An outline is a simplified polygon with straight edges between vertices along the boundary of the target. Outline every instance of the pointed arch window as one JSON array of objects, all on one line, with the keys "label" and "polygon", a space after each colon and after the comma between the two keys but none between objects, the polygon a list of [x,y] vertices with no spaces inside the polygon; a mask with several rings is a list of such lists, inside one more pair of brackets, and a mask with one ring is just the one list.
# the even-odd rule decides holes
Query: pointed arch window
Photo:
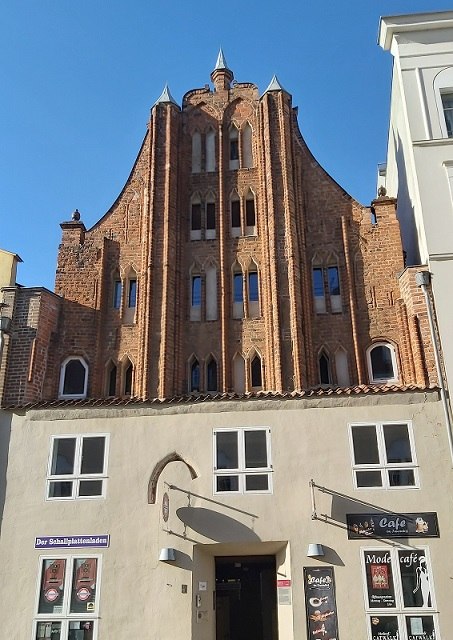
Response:
[{"label": "pointed arch window", "polygon": [[132,267],[129,271],[126,281],[125,288],[125,307],[123,311],[123,322],[126,324],[133,324],[135,321],[135,313],[137,304],[138,286],[137,275],[134,269]]},{"label": "pointed arch window", "polygon": [[128,396],[132,396],[133,388],[133,366],[129,359],[126,359],[123,370],[123,395]]},{"label": "pointed arch window", "polygon": [[347,352],[343,348],[339,348],[335,354],[335,365],[337,380],[337,384],[341,387],[346,387],[350,386],[350,381]]},{"label": "pointed arch window", "polygon": [[112,301],[114,309],[120,309],[122,301],[122,284],[121,279],[118,273],[115,273],[113,279],[113,297]]},{"label": "pointed arch window", "polygon": [[199,131],[195,131],[192,136],[192,173],[197,173],[201,172],[201,146],[202,148],[201,141],[201,135]]},{"label": "pointed arch window", "polygon": [[213,194],[208,194],[206,201],[206,234],[205,236],[207,240],[214,239],[216,238],[216,213],[215,198]]},{"label": "pointed arch window", "polygon": [[241,354],[236,354],[233,360],[233,388],[236,393],[245,393],[245,363],[244,359]]},{"label": "pointed arch window", "polygon": [[216,135],[214,129],[209,128],[206,134],[206,172],[212,172],[216,170],[215,151],[215,145]]},{"label": "pointed arch window", "polygon": [[232,237],[239,237],[241,234],[241,210],[240,199],[236,191],[231,197],[230,201],[231,219],[231,233]]},{"label": "pointed arch window", "polygon": [[236,126],[232,125],[229,130],[229,168],[234,170],[239,168],[239,132]]},{"label": "pointed arch window", "polygon": [[256,220],[255,201],[255,197],[253,192],[249,188],[246,198],[245,203],[246,225],[246,235],[256,235]]},{"label": "pointed arch window", "polygon": [[259,296],[259,285],[258,270],[254,262],[252,264],[248,272],[248,317],[253,318],[259,317],[260,313]]},{"label": "pointed arch window", "polygon": [[116,396],[117,371],[116,365],[112,361],[107,369],[107,396]]},{"label": "pointed arch window", "polygon": [[243,290],[244,286],[244,282],[243,273],[240,265],[236,263],[233,269],[233,318],[242,318],[244,314],[244,306],[243,302],[244,298]]},{"label": "pointed arch window", "polygon": [[251,360],[251,385],[252,389],[262,389],[262,364],[260,356],[256,353]]},{"label": "pointed arch window", "polygon": [[201,381],[200,380],[200,365],[198,359],[193,358],[190,365],[190,385],[189,392],[199,392],[201,387],[200,386]]},{"label": "pointed arch window", "polygon": [[254,166],[253,160],[252,145],[252,129],[249,123],[246,123],[242,132],[242,158],[243,162],[242,166],[245,168],[250,168]]},{"label": "pointed arch window", "polygon": [[206,387],[208,392],[218,391],[217,362],[212,355],[208,360],[206,367]]},{"label": "pointed arch window", "polygon": [[206,268],[205,274],[206,276],[206,320],[210,321],[217,320],[218,312],[217,289],[217,269],[215,265],[209,264]]},{"label": "pointed arch window", "polygon": [[59,398],[84,398],[87,394],[88,367],[84,359],[78,356],[73,356],[68,358],[62,363],[60,377],[60,381]]},{"label": "pointed arch window", "polygon": [[191,240],[201,240],[202,218],[202,208],[200,196],[194,195],[191,201],[191,227],[190,236]]},{"label": "pointed arch window", "polygon": [[202,279],[200,274],[192,274],[190,281],[190,319],[197,321],[201,320],[202,296]]},{"label": "pointed arch window", "polygon": [[319,367],[320,385],[327,385],[331,384],[331,380],[330,363],[328,355],[323,351],[322,351],[319,357]]}]

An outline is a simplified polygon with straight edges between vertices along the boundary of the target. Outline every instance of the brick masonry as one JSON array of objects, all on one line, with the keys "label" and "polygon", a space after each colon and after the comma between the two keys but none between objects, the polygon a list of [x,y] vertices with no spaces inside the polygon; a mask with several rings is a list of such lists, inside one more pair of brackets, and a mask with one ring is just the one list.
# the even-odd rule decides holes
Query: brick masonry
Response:
[{"label": "brick masonry", "polygon": [[[339,348],[347,352],[350,384],[368,383],[366,350],[373,342],[386,341],[394,345],[398,366],[398,383],[423,385],[437,382],[424,300],[414,281],[414,269],[405,269],[395,200],[380,196],[368,209],[354,200],[318,165],[301,136],[289,93],[271,90],[260,97],[254,84],[233,82],[230,70],[216,70],[211,77],[215,88],[196,89],[185,94],[181,108],[170,102],[154,105],[144,141],[125,187],[109,211],[89,230],[78,220],[63,223],[54,295],[47,291],[13,289],[5,294],[16,326],[5,347],[6,378],[3,382],[3,403],[57,398],[61,364],[69,355],[83,356],[89,367],[88,396],[106,397],[109,367],[117,365],[116,395],[122,395],[126,365],[134,365],[133,395],[143,398],[187,394],[190,359],[196,356],[201,366],[201,388],[206,386],[204,365],[212,356],[218,364],[218,391],[233,391],[233,357],[240,353],[246,360],[245,390],[251,390],[250,359],[256,352],[262,357],[263,389],[279,392],[312,388],[320,383],[318,359],[322,350],[330,360],[332,384],[336,386],[335,354]],[[259,275],[260,315],[243,319],[233,319],[232,267],[238,263],[244,272],[256,264]],[[190,320],[190,274],[196,271],[203,277],[208,264],[217,268],[217,320]],[[341,311],[333,313],[326,295],[326,313],[315,313],[312,280],[312,267],[339,267],[341,291]],[[190,240],[191,196],[215,195],[216,239]],[[232,237],[230,226],[230,197],[234,191],[240,196],[244,218],[244,199],[250,188],[255,195],[257,235]],[[192,173],[192,135],[199,131],[203,144],[209,128],[215,131],[216,171]],[[241,137],[247,123],[252,127],[253,167],[229,169],[229,128],[233,124],[239,129],[240,168],[243,164]],[[137,279],[137,307],[128,309],[127,290],[131,279]],[[114,281],[123,281],[121,307],[113,308]]]}]

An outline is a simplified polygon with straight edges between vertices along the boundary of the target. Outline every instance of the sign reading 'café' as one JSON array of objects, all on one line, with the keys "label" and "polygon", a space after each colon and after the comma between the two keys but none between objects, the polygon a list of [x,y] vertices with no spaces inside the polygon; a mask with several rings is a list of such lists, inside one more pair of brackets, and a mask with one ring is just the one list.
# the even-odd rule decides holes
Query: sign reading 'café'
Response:
[{"label": "sign reading 'caf\u00e9'", "polygon": [[401,514],[385,512],[377,512],[373,513],[346,514],[348,534],[349,539],[417,537],[418,538],[439,537],[439,532],[437,516],[436,512],[425,512],[405,514]]}]

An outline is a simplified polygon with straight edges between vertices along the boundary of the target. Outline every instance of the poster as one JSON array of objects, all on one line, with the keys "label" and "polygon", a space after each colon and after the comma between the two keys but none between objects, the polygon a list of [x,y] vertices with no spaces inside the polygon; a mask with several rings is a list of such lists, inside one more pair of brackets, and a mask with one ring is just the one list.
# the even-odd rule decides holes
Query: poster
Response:
[{"label": "poster", "polygon": [[304,567],[304,582],[306,613],[308,636],[311,640],[338,640],[337,612],[336,607],[335,591],[333,567]]},{"label": "poster", "polygon": [[391,557],[390,552],[383,550],[364,550],[364,561],[367,585],[368,607],[372,609],[392,608],[396,607],[395,593],[392,568]]}]

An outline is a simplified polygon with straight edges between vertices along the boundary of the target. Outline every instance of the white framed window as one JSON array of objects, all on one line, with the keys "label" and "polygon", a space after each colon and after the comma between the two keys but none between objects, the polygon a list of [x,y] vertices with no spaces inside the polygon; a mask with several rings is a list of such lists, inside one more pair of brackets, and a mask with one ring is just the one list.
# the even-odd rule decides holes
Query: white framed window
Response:
[{"label": "white framed window", "polygon": [[265,427],[255,427],[251,428],[235,428],[215,429],[213,436],[214,482],[214,493],[270,493],[272,489],[272,469],[270,451],[270,429]]},{"label": "white framed window", "polygon": [[380,342],[370,346],[367,351],[367,360],[369,379],[371,383],[384,383],[396,381],[398,379],[396,357],[394,348],[391,344],[384,342]]},{"label": "white framed window", "polygon": [[106,492],[108,451],[109,438],[108,434],[91,434],[89,435],[60,435],[52,437],[48,468],[47,486],[46,493],[47,499],[91,499],[104,497]]},{"label": "white framed window", "polygon": [[453,137],[453,91],[447,92],[441,92],[441,98],[447,136],[449,138]]},{"label": "white framed window", "polygon": [[78,356],[70,356],[64,360],[61,366],[59,392],[59,397],[66,399],[76,399],[85,398],[87,394],[88,372],[88,366],[83,358]]},{"label": "white framed window", "polygon": [[379,423],[354,423],[349,425],[350,439],[353,465],[354,483],[356,488],[384,488],[388,489],[409,488],[419,487],[418,469],[415,454],[415,449],[411,422],[381,422]]},{"label": "white framed window", "polygon": [[40,557],[39,566],[36,611],[36,616],[34,621],[33,640],[96,640],[99,615],[99,593],[102,556],[91,554],[87,556],[66,556],[62,554],[50,557]]},{"label": "white framed window", "polygon": [[365,604],[367,615],[367,630],[369,640],[385,638],[398,638],[398,640],[435,640],[439,638],[438,623],[435,608],[433,582],[430,565],[428,548],[381,548],[361,548],[361,558],[364,581]]}]

